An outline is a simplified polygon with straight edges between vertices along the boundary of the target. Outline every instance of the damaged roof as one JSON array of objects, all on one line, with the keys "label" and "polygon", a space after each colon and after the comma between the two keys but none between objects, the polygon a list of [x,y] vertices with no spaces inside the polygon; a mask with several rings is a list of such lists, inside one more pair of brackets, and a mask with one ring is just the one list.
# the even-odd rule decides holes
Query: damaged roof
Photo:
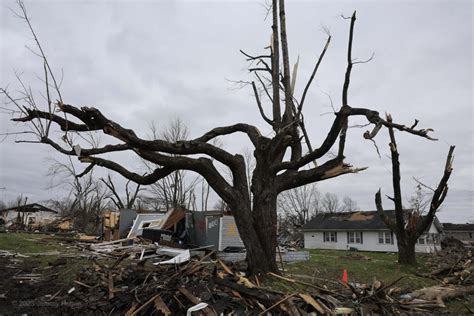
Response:
[{"label": "damaged roof", "polygon": [[[377,213],[377,211],[359,211],[355,212],[331,213],[322,213],[317,215],[304,225],[302,230],[305,231],[332,230],[388,230],[388,228]],[[388,210],[384,213],[389,217],[395,219],[395,210]],[[435,216],[434,225],[441,231],[441,226]]]},{"label": "damaged roof", "polygon": [[445,231],[449,231],[468,232],[474,232],[474,224],[468,224],[470,223],[462,224],[444,223],[442,224]]},{"label": "damaged roof", "polygon": [[31,213],[40,211],[56,213],[57,214],[58,212],[54,210],[37,203],[33,203],[29,204],[26,204],[12,207],[1,210],[0,211],[1,212],[11,211],[22,212],[31,212]]}]

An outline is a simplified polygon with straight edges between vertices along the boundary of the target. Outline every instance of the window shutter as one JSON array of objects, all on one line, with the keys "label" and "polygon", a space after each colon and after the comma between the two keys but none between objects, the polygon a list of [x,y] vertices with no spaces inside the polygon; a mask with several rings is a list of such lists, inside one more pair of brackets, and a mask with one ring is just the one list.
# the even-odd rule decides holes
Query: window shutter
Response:
[{"label": "window shutter", "polygon": [[363,245],[363,232],[360,232],[361,245],[362,243]]},{"label": "window shutter", "polygon": [[394,244],[394,235],[392,231],[390,232],[391,234],[391,244]]}]

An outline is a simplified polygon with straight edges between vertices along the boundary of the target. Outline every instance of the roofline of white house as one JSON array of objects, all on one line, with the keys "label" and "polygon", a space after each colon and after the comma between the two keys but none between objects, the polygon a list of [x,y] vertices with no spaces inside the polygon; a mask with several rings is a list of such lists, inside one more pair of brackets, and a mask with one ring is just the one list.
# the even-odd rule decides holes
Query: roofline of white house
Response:
[{"label": "roofline of white house", "polygon": [[379,229],[344,229],[339,228],[335,229],[302,229],[302,232],[310,232],[327,231],[390,231],[390,229],[389,228]]},{"label": "roofline of white house", "polygon": [[[337,228],[339,229],[303,229],[300,231],[305,232],[314,232],[335,231],[390,231],[390,229],[389,228],[381,229],[343,229]],[[428,229],[424,232],[424,233],[428,232]]]}]

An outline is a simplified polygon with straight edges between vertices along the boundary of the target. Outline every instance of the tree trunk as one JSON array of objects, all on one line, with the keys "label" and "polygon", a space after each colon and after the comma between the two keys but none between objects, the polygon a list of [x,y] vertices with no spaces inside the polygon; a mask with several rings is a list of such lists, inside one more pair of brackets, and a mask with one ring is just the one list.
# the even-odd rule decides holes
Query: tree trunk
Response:
[{"label": "tree trunk", "polygon": [[398,262],[401,264],[405,264],[414,265],[418,262],[416,261],[415,246],[416,240],[412,240],[408,238],[399,238],[397,235],[398,253]]},{"label": "tree trunk", "polygon": [[[264,275],[269,272],[279,273],[276,262],[276,233],[271,235],[265,235],[264,223],[268,223],[268,221],[263,218],[261,220],[255,221],[254,213],[249,209],[244,209],[242,203],[236,207],[231,205],[232,210],[239,210],[234,213],[242,213],[242,216],[235,216],[235,219],[240,236],[246,249],[247,255],[248,271],[250,275]],[[268,247],[265,244],[271,240],[272,246]],[[269,206],[266,210],[270,210]],[[276,214],[276,208],[274,212]]]},{"label": "tree trunk", "polygon": [[253,199],[251,203],[247,185],[238,187],[242,198],[236,198],[235,205],[230,205],[235,214],[235,218],[238,229],[247,251],[248,270],[251,275],[264,275],[269,272],[279,273],[276,261],[277,233],[277,193],[275,190],[274,178],[269,168],[270,164],[268,150],[259,150],[254,153],[256,158],[256,166],[252,178],[251,191],[253,195]]},{"label": "tree trunk", "polygon": [[265,272],[270,272],[279,273],[276,262],[277,232],[277,215],[276,206],[277,202],[276,198],[276,194],[270,193],[269,192],[259,195],[254,198],[253,212],[254,226],[259,239],[265,253]]}]

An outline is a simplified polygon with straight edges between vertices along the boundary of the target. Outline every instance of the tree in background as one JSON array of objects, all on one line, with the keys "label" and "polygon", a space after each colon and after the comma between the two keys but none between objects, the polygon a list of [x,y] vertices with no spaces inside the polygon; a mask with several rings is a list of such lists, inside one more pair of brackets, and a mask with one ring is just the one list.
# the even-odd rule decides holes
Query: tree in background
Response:
[{"label": "tree in background", "polygon": [[142,189],[140,184],[135,185],[134,189],[128,186],[132,185],[130,180],[127,181],[125,185],[125,196],[121,196],[118,191],[114,183],[110,174],[108,174],[107,179],[101,178],[99,179],[106,187],[109,191],[106,197],[108,199],[115,205],[117,209],[133,209],[138,203],[139,198],[139,194]]},{"label": "tree in background", "polygon": [[357,202],[350,197],[349,196],[345,196],[342,201],[343,205],[342,206],[342,212],[352,212],[360,210],[359,206],[358,208]]},{"label": "tree in background", "polygon": [[84,175],[80,175],[77,171],[70,156],[65,163],[57,161],[51,165],[48,173],[52,180],[51,188],[61,187],[65,188],[69,193],[67,197],[62,200],[56,201],[50,201],[50,203],[55,209],[59,209],[62,216],[74,219],[74,228],[80,231],[90,233],[97,233],[101,222],[101,213],[105,210],[110,208],[107,202],[109,193],[105,186],[94,175],[93,170]]},{"label": "tree in background", "polygon": [[330,213],[336,213],[340,211],[341,207],[339,199],[337,195],[333,193],[332,193],[327,192],[323,197],[321,201],[321,209],[323,212]]},{"label": "tree in background", "polygon": [[323,195],[318,191],[316,184],[313,183],[283,192],[278,198],[278,206],[280,217],[280,227],[287,226],[293,228],[300,228],[315,216],[320,213],[328,213],[351,212],[359,210],[356,201],[347,196],[344,197],[341,204],[339,196],[333,193],[327,193]]},{"label": "tree in background", "polygon": [[279,197],[278,201],[278,205],[283,221],[281,221],[293,228],[301,227],[321,211],[321,200],[319,191],[317,189],[316,184],[313,183],[283,192]]},{"label": "tree in background", "polygon": [[[375,202],[378,213],[388,228],[396,234],[398,250],[398,261],[402,264],[416,264],[415,245],[419,237],[429,228],[433,221],[436,213],[446,197],[448,190],[448,181],[452,171],[452,167],[454,146],[450,146],[442,177],[436,189],[432,189],[433,195],[429,203],[429,212],[424,216],[422,216],[422,208],[424,203],[421,197],[421,187],[418,191],[413,201],[415,208],[410,210],[403,208],[401,188],[401,176],[400,169],[399,154],[395,137],[394,129],[389,127],[391,159],[392,163],[392,178],[394,197],[388,197],[395,204],[395,220],[390,218],[385,214],[383,209],[380,188],[375,197]],[[387,114],[387,121],[392,122],[391,116]]]},{"label": "tree in background", "polygon": [[[188,172],[184,170],[175,170],[167,176],[151,184],[147,189],[149,194],[147,200],[152,198],[159,208],[166,211],[174,208],[181,207],[188,209],[195,207],[195,189],[201,177],[191,178]],[[162,139],[167,142],[172,143],[186,141],[189,137],[189,132],[187,126],[178,118],[171,119],[164,130],[160,132],[154,123],[151,124],[151,134],[150,139]],[[156,168],[155,164],[146,159],[142,159],[150,173]],[[170,153],[169,157],[179,157]],[[206,184],[201,179],[202,185]]]}]

